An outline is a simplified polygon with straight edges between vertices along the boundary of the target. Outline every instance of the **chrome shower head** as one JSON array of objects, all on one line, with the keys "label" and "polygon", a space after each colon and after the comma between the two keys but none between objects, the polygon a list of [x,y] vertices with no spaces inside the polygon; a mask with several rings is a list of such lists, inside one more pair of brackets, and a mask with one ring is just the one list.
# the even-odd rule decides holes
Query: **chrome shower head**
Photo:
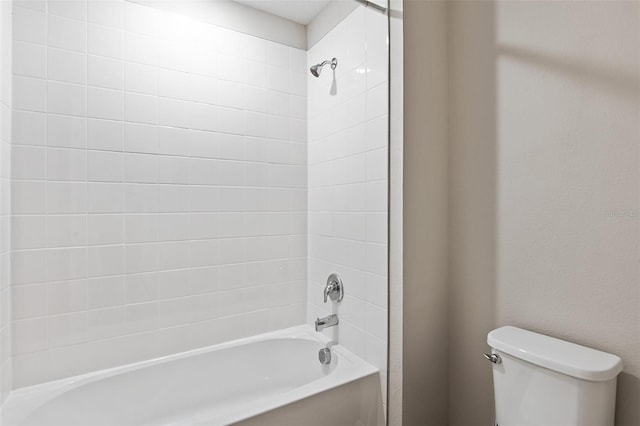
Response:
[{"label": "chrome shower head", "polygon": [[311,74],[316,77],[319,77],[323,67],[328,64],[331,64],[331,69],[334,70],[337,66],[337,60],[338,59],[334,58],[331,60],[326,60],[321,63],[312,66],[310,69]]}]

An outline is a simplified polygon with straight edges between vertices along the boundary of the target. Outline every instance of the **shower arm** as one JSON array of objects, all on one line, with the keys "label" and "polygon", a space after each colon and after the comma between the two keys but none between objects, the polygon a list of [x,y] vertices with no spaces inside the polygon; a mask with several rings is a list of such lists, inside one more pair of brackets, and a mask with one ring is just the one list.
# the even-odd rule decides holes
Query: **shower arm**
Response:
[{"label": "shower arm", "polygon": [[335,58],[330,59],[332,60],[326,60],[319,64],[319,68],[323,68],[324,66],[329,64],[331,65],[331,69],[334,70],[337,66],[337,59]]}]

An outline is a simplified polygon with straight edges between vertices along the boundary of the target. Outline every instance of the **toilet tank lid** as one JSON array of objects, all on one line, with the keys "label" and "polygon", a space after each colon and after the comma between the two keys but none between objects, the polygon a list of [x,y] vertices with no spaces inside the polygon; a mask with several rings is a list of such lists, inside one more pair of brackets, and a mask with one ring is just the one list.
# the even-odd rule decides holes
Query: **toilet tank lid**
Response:
[{"label": "toilet tank lid", "polygon": [[615,378],[623,369],[622,360],[618,356],[541,334],[510,326],[505,326],[489,332],[486,342],[493,348],[520,359],[551,370],[574,377],[591,381],[605,381]]}]

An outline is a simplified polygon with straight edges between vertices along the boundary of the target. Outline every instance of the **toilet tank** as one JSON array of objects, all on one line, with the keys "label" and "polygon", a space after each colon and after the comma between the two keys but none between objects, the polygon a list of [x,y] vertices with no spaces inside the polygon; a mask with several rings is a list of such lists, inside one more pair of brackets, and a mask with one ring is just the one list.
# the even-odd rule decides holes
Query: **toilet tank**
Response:
[{"label": "toilet tank", "polygon": [[499,355],[499,360],[494,357],[493,372],[496,426],[614,426],[614,418],[617,375],[623,370],[622,360],[617,356],[544,335],[514,327],[507,326],[491,331],[488,335],[487,342],[492,348],[492,353]]}]

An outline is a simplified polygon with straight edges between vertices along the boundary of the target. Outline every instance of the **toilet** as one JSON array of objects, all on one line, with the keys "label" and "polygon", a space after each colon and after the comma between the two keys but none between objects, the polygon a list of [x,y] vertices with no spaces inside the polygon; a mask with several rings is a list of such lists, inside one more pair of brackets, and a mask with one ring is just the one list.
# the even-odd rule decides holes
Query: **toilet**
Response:
[{"label": "toilet", "polygon": [[622,359],[614,355],[515,327],[506,326],[493,330],[488,334],[487,341],[492,350],[492,354],[485,354],[486,358],[493,363],[493,376],[495,400],[495,424],[499,426],[614,426],[616,387],[617,376],[623,369]]}]

